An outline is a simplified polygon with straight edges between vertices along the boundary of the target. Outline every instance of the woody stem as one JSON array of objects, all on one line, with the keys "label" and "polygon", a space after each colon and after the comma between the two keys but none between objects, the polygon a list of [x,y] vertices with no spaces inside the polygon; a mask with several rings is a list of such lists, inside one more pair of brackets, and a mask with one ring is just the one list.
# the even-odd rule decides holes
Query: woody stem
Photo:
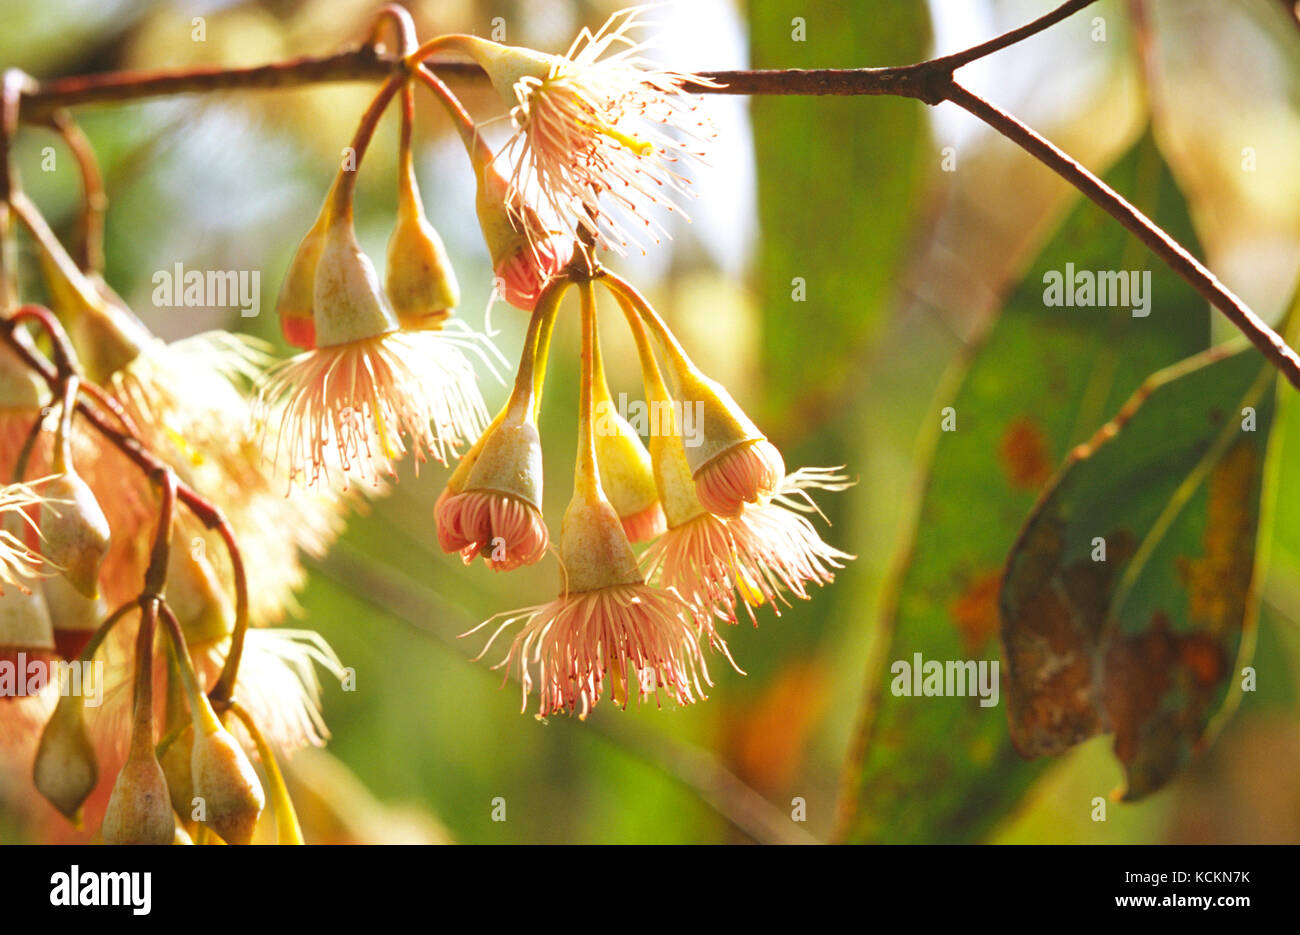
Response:
[{"label": "woody stem", "polygon": [[157,601],[153,600],[144,603],[135,646],[135,668],[132,727],[130,743],[131,757],[139,759],[154,756],[152,691],[153,685],[153,643],[157,613]]},{"label": "woody stem", "polygon": [[[242,554],[228,521],[221,509],[186,484],[176,481],[176,496],[205,528],[216,532],[223,540],[231,562],[236,604],[236,616],[230,651],[217,684],[212,691],[213,702],[220,705],[229,701],[237,675],[242,653],[243,641],[249,622],[249,603],[247,581]],[[75,406],[77,414],[152,479],[169,470],[166,464],[149,450],[133,434],[115,427],[95,408],[84,399],[78,399]],[[61,379],[58,369],[37,354],[19,325],[20,315],[16,312],[7,318],[0,318],[0,337],[16,354],[21,361],[41,377],[51,389],[57,389]],[[46,322],[57,347],[68,340],[55,318],[45,309],[35,306],[26,306],[18,312],[29,311]]]}]

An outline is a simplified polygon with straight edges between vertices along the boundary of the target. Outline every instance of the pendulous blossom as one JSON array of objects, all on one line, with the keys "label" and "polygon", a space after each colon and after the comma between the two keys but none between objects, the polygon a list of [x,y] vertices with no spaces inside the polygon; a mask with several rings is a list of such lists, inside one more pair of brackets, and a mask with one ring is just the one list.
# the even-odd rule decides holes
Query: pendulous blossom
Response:
[{"label": "pendulous blossom", "polygon": [[542,446],[527,400],[522,407],[508,407],[461,462],[435,507],[439,543],[446,552],[458,551],[467,565],[481,554],[493,570],[506,571],[539,561],[546,553],[550,538],[541,513],[542,487]]},{"label": "pendulous blossom", "polygon": [[834,571],[854,557],[825,543],[803,512],[815,511],[807,492],[812,487],[837,492],[851,485],[846,477],[827,469],[800,469],[783,480],[772,502],[746,506],[738,518],[726,519],[703,509],[671,529],[651,546],[645,556],[648,572],[662,586],[674,588],[704,616],[735,623],[738,597],[755,624],[754,607],[768,604],[778,616],[789,595],[807,600],[809,583],[823,585],[834,580]]},{"label": "pendulous blossom", "polygon": [[543,449],[537,425],[537,413],[549,339],[555,315],[567,285],[559,281],[540,298],[530,323],[511,396],[486,431],[481,435],[455,469],[435,506],[438,541],[445,552],[459,552],[467,565],[480,555],[493,570],[507,571],[542,560],[549,546],[549,533],[542,515],[543,489]]},{"label": "pendulous blossom", "polygon": [[482,66],[509,107],[515,132],[504,152],[512,165],[511,186],[530,202],[547,206],[574,237],[589,217],[597,220],[597,238],[603,246],[624,254],[628,245],[646,238],[656,242],[665,229],[644,210],[650,205],[681,212],[676,202],[689,191],[681,162],[704,156],[702,145],[715,134],[698,112],[701,98],[686,91],[687,86],[717,86],[706,78],[660,67],[645,56],[652,43],[634,37],[647,26],[642,6],[615,13],[595,34],[584,28],[565,55],[555,56],[466,36],[454,42]]},{"label": "pendulous blossom", "polygon": [[393,462],[413,450],[417,464],[427,456],[446,464],[461,444],[481,431],[487,419],[471,365],[461,348],[476,345],[477,339],[466,331],[401,331],[382,291],[373,265],[358,247],[349,215],[332,223],[315,271],[313,302],[315,347],[270,369],[261,381],[257,409],[265,451],[269,447],[273,463],[286,465],[289,477],[315,485],[333,469],[378,483],[381,474],[393,474]]},{"label": "pendulous blossom", "polygon": [[[852,557],[823,542],[804,513],[819,512],[808,490],[842,491],[852,483],[836,469],[805,468],[783,478],[783,459],[720,385],[701,374],[687,358],[661,320],[630,287],[617,280],[610,286],[629,322],[638,351],[647,398],[659,417],[650,441],[650,461],[668,530],[651,544],[643,557],[650,580],[681,595],[696,610],[701,636],[718,643],[717,622],[735,623],[738,598],[756,624],[753,608],[767,603],[778,614],[788,595],[808,598],[807,583],[830,583],[834,570]],[[675,415],[675,405],[651,344],[648,324],[659,332],[661,345],[683,402],[697,405],[704,417],[698,444],[686,446]]]},{"label": "pendulous blossom", "polygon": [[535,689],[538,696],[538,718],[557,713],[576,713],[584,719],[609,685],[613,700],[625,707],[629,699],[663,695],[676,704],[685,705],[706,697],[700,680],[711,685],[696,633],[693,609],[674,592],[649,586],[640,572],[616,514],[607,502],[574,500],[565,516],[561,552],[568,578],[566,590],[549,603],[493,617],[479,627],[501,620],[482,651],[488,652],[498,636],[513,625],[522,624],[505,657],[496,667],[518,674],[525,710],[528,696]]},{"label": "pendulous blossom", "polygon": [[[701,682],[711,684],[700,647],[694,609],[675,592],[647,585],[619,515],[604,493],[597,453],[597,436],[594,416],[598,362],[594,297],[591,283],[581,284],[583,319],[582,391],[579,412],[579,444],[573,493],[562,522],[559,557],[566,576],[561,594],[548,603],[488,619],[470,633],[500,620],[483,650],[485,654],[504,631],[520,623],[506,657],[496,666],[518,675],[526,709],[530,692],[537,689],[539,718],[563,711],[585,717],[608,688],[614,701],[625,706],[631,698],[664,697],[682,706],[706,697]],[[516,388],[534,386],[531,368],[522,368]],[[725,643],[715,638],[712,644],[726,653]],[[534,360],[525,349],[525,362]]]}]

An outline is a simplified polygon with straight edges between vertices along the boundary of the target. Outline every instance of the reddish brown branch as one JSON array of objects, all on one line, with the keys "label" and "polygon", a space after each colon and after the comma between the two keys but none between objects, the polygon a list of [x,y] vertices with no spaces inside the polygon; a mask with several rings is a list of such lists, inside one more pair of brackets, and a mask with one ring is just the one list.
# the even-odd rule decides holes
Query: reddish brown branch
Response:
[{"label": "reddish brown branch", "polygon": [[[231,647],[217,685],[213,690],[213,704],[222,707],[230,699],[242,654],[243,640],[249,624],[249,600],[246,574],[241,552],[231,527],[223,512],[191,487],[175,479],[168,464],[145,447],[138,437],[114,426],[94,407],[80,397],[76,403],[76,414],[125,455],[153,481],[175,485],[175,496],[204,527],[219,534],[227,549],[232,568],[236,601],[236,616]],[[22,361],[43,379],[52,390],[60,386],[62,379],[59,370],[36,352],[19,325],[23,318],[54,321],[54,330],[50,332],[56,347],[67,343],[66,337],[49,311],[38,306],[25,306],[8,317],[0,317],[0,337]]]},{"label": "reddish brown branch", "polygon": [[[100,103],[113,103],[159,96],[238,89],[276,89],[331,82],[381,80],[393,74],[401,66],[380,57],[372,46],[365,46],[322,57],[301,57],[281,62],[247,68],[207,67],[141,71],[128,71],[54,79],[43,82],[30,82],[22,92],[20,106],[22,120],[32,122],[46,122],[54,111],[64,107]],[[449,71],[462,72],[476,70],[457,65]]]},{"label": "reddish brown branch", "polygon": [[77,164],[82,181],[82,206],[79,235],[75,255],[78,267],[85,272],[102,273],[104,265],[104,232],[107,203],[102,177],[95,154],[88,138],[65,110],[57,110],[50,117],[51,128],[60,135]]},{"label": "reddish brown branch", "polygon": [[975,115],[1049,167],[1115,218],[1228,318],[1294,386],[1300,389],[1300,356],[1274,331],[1184,247],[1107,184],[1059,148],[1011,115],[954,81],[947,99]]},{"label": "reddish brown branch", "polygon": [[[378,56],[370,46],[321,57],[307,57],[251,68],[191,68],[172,70],[129,71],[55,79],[31,83],[21,96],[21,117],[26,122],[46,122],[57,109],[100,103],[115,103],[162,96],[230,90],[273,90],[321,83],[383,80],[402,70],[401,64]],[[737,70],[708,71],[696,73],[713,83],[687,85],[693,93],[733,95],[894,95],[926,100],[934,97],[935,78],[947,74],[953,66],[937,67],[934,61],[905,66],[880,68]],[[431,62],[425,64],[445,81],[486,81],[486,75],[477,64],[457,62]]]},{"label": "reddish brown branch", "polygon": [[[328,82],[383,80],[403,68],[400,62],[381,56],[373,43],[321,57],[306,57],[250,68],[208,67],[153,71],[132,71],[31,82],[22,94],[21,111],[24,121],[46,120],[58,108],[87,104],[125,101],[157,96],[236,89],[273,89]],[[748,95],[885,95],[909,97],[936,104],[942,97],[939,93],[955,69],[1038,33],[1098,0],[1070,0],[1045,16],[1000,36],[963,51],[929,61],[898,67],[834,69],[727,70],[697,73],[710,82],[688,86],[694,93]],[[487,76],[477,64],[456,62],[427,63],[440,78],[485,81]]]},{"label": "reddish brown branch", "polygon": [[962,51],[938,58],[929,64],[951,72],[962,66],[1018,43],[1062,21],[1077,12],[1097,2],[1097,0],[1070,0],[1052,11],[1037,19],[992,39]]}]

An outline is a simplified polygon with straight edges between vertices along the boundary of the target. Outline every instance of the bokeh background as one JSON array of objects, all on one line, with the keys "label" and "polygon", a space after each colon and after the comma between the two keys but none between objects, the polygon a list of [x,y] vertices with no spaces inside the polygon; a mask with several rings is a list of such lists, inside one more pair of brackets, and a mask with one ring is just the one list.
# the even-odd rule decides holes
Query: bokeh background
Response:
[{"label": "bokeh background", "polygon": [[[846,465],[858,486],[824,501],[828,540],[858,557],[833,584],[781,614],[728,634],[743,676],[717,663],[710,701],[682,710],[601,706],[588,721],[520,715],[518,690],[473,657],[482,641],[456,636],[490,614],[550,598],[558,576],[553,561],[503,577],[438,552],[431,511],[446,471],[405,472],[388,496],[371,502],[301,595],[301,625],[320,631],[357,675],[353,693],[326,686],[329,748],[297,755],[288,768],[311,841],[717,843],[829,840],[1051,842],[1300,841],[1300,505],[1286,495],[1300,456],[1300,442],[1289,442],[1259,619],[1256,692],[1246,694],[1200,757],[1169,788],[1137,804],[1110,803],[1105,822],[1094,821],[1093,797],[1110,797],[1122,775],[1103,736],[1054,761],[1023,762],[1009,750],[1004,708],[978,709],[973,699],[881,699],[864,773],[852,769],[855,812],[837,815],[846,763],[856,757],[865,693],[887,663],[959,633],[972,658],[998,658],[994,589],[961,561],[970,534],[1004,555],[1035,491],[1009,499],[981,483],[1001,455],[952,466],[936,443],[940,411],[971,371],[1015,383],[1018,360],[980,355],[1008,297],[1069,211],[1097,214],[1041,165],[961,111],[903,100],[709,97],[703,105],[719,131],[707,165],[692,172],[697,196],[659,249],[610,264],[643,287],[705,370],[727,384],[795,465]],[[1109,1],[961,73],[970,84],[1102,173],[1139,146],[1167,164],[1208,264],[1267,320],[1278,320],[1300,271],[1300,27],[1278,0]],[[280,340],[270,309],[292,252],[311,221],[372,87],[343,84],[83,108],[76,113],[101,158],[108,193],[107,278],[154,330],[169,339],[221,326]],[[115,69],[214,64],[246,65],[333,50],[365,35],[374,0],[149,3],[138,0],[0,0],[0,61],[42,78]],[[1047,0],[691,1],[662,8],[657,57],[680,69],[899,65],[963,47],[1047,12]],[[491,283],[464,152],[432,99],[420,97],[417,165],[427,208],[452,253],[465,296],[459,314],[517,360],[523,316],[499,303],[485,319]],[[410,0],[421,34],[504,31],[507,41],[561,53],[581,26],[597,27],[618,4],[569,0]],[[150,277],[179,263],[190,269],[261,270],[263,315],[250,321],[226,309],[155,309]],[[567,499],[576,405],[576,315],[560,325],[543,425],[552,523]],[[361,172],[357,223],[364,248],[381,262],[393,214],[396,123],[389,115]],[[39,172],[41,149],[56,140],[33,129],[17,147],[26,188],[61,233],[74,228],[79,187],[71,160]],[[937,495],[970,527],[918,528],[928,478],[953,478]],[[613,327],[605,337],[616,393],[638,396],[630,345]],[[30,837],[14,787],[0,787],[0,834],[9,841]],[[480,120],[502,117],[499,101],[483,87],[453,86]],[[1072,442],[1086,438],[1114,408],[1079,419]],[[483,374],[490,407],[507,391]]]}]

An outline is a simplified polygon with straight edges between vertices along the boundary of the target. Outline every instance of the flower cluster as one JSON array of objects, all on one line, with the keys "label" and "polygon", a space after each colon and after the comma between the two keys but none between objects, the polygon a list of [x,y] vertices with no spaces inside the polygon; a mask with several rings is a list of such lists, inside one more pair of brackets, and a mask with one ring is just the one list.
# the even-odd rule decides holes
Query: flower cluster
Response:
[{"label": "flower cluster", "polygon": [[[466,439],[482,431],[487,417],[465,349],[481,347],[481,338],[449,321],[460,292],[441,239],[426,218],[414,174],[408,133],[404,138],[396,225],[389,242],[385,282],[381,285],[374,265],[357,244],[353,219],[354,168],[342,169],[316,220],[296,252],[276,302],[285,338],[305,352],[268,370],[259,386],[257,414],[264,445],[274,464],[286,464],[290,478],[303,478],[309,487],[330,476],[331,464],[344,484],[351,473],[374,482],[410,449],[418,463],[428,457],[446,465]],[[399,85],[390,81],[364,120],[353,145],[359,160],[382,110]]]},{"label": "flower cluster", "polygon": [[[48,306],[18,304],[17,288],[7,288],[0,337],[0,559],[0,743],[6,763],[28,761],[35,789],[76,827],[88,823],[105,843],[171,843],[214,835],[233,844],[252,840],[266,797],[254,760],[272,777],[274,756],[325,742],[317,667],[339,674],[342,665],[320,637],[306,630],[266,629],[296,608],[293,594],[305,580],[303,556],[322,556],[337,535],[351,501],[335,487],[290,502],[250,430],[250,382],[268,364],[266,349],[250,339],[217,331],[168,344],[153,335],[96,271],[74,261],[33,203],[14,192],[10,206],[33,244]],[[276,808],[281,840],[293,840],[297,823],[286,808]],[[191,804],[197,797],[207,805],[200,815]]]},{"label": "flower cluster", "polygon": [[[318,635],[266,628],[292,608],[292,592],[305,576],[300,557],[324,552],[337,532],[347,503],[336,492],[291,506],[247,433],[249,402],[241,383],[260,358],[256,347],[227,335],[206,335],[169,345],[150,335],[118,297],[74,264],[30,203],[20,200],[18,213],[38,249],[52,310],[30,305],[6,309],[0,360],[0,473],[13,481],[0,489],[0,744],[7,760],[29,759],[35,789],[75,825],[92,816],[105,843],[167,843],[212,833],[233,844],[251,840],[264,804],[263,787],[245,747],[263,744],[260,760],[325,740],[315,665],[339,672],[340,664]],[[200,817],[187,804],[197,795],[209,806]],[[35,337],[47,338],[53,353],[46,359]],[[189,508],[177,508],[178,488]]]},{"label": "flower cluster", "polygon": [[[531,311],[530,326],[510,400],[456,468],[435,508],[441,548],[503,572],[542,560],[552,540],[542,511],[543,455],[537,417],[554,319],[570,285],[581,293],[583,332],[578,454],[573,495],[563,516],[557,551],[564,575],[559,597],[485,622],[475,629],[491,628],[485,653],[503,633],[518,628],[500,666],[518,677],[525,700],[536,689],[539,716],[564,711],[585,716],[608,686],[619,703],[653,694],[683,705],[702,698],[709,678],[703,650],[710,647],[731,660],[718,624],[736,622],[739,606],[756,622],[754,608],[808,597],[808,585],[828,583],[849,556],[821,541],[807,514],[818,512],[808,491],[845,489],[848,479],[834,470],[806,469],[787,475],[782,456],[721,385],[699,371],[662,320],[635,289],[594,261],[599,246],[622,254],[636,231],[660,231],[653,208],[671,209],[687,183],[678,166],[709,134],[687,89],[708,84],[703,78],[655,68],[634,35],[643,25],[641,8],[618,13],[597,33],[583,31],[566,56],[553,56],[468,36],[440,37],[423,48],[458,48],[482,66],[510,109],[515,134],[501,154],[508,166],[504,200],[533,208],[516,216],[513,233],[528,244],[554,243],[555,231],[538,226],[545,215],[574,246],[571,263],[552,274]],[[614,408],[603,369],[596,325],[596,286],[611,294],[627,318],[639,351],[646,403],[660,413],[648,447]],[[702,432],[688,444],[671,416],[676,405],[702,412]],[[472,155],[484,150],[466,131]],[[638,557],[636,543],[650,544]]]},{"label": "flower cluster", "polygon": [[[465,36],[442,36],[420,47],[401,8],[384,8],[403,34],[402,60],[362,117],[341,169],[285,274],[276,304],[282,335],[300,353],[276,364],[260,342],[221,332],[168,344],[153,336],[89,262],[76,263],[30,201],[15,189],[7,203],[35,246],[48,307],[22,303],[16,280],[0,287],[0,667],[0,744],[9,759],[29,758],[36,790],[74,825],[94,817],[104,842],[251,841],[270,800],[280,842],[302,840],[275,757],[324,740],[317,669],[343,673],[333,651],[312,631],[269,628],[294,609],[305,557],[327,551],[363,486],[380,493],[402,459],[454,466],[434,510],[438,543],[445,551],[505,572],[557,555],[563,580],[554,600],[489,619],[486,652],[508,631],[511,643],[500,665],[537,699],[537,714],[588,713],[606,692],[619,705],[651,696],[685,706],[705,697],[711,651],[731,661],[723,628],[828,582],[849,556],[822,541],[810,518],[819,513],[809,491],[845,489],[849,481],[833,469],[787,471],[780,453],[721,385],[702,373],[643,295],[596,260],[599,247],[622,253],[635,231],[659,231],[653,212],[686,190],[678,165],[708,134],[687,91],[705,80],[653,67],[630,35],[643,26],[638,10],[616,15],[599,33],[583,33],[566,56],[552,56]],[[453,317],[460,291],[441,239],[426,217],[411,157],[415,89],[423,82],[443,104],[461,135],[475,177],[477,218],[491,259],[496,293],[531,317],[511,393],[491,420],[474,371],[502,359],[486,338]],[[574,489],[555,540],[544,517],[541,403],[556,320],[570,291],[578,293],[582,340]],[[402,102],[396,211],[382,279],[353,229],[357,170],[382,116],[394,100]],[[621,310],[637,347],[646,403],[659,414],[647,444],[613,406],[598,339],[597,290]],[[440,48],[472,55],[507,99],[516,135],[494,154],[467,111],[423,61]],[[687,439],[673,415],[685,406],[701,417]]]},{"label": "flower cluster", "polygon": [[[494,422],[454,472],[436,508],[439,539],[445,551],[459,551],[467,564],[480,556],[493,570],[509,570],[541,559],[550,537],[542,515],[542,446],[536,426],[550,333],[564,292],[576,282],[581,298],[583,342],[578,450],[573,493],[563,517],[557,554],[564,573],[560,594],[550,602],[491,618],[469,632],[492,627],[484,652],[507,630],[519,626],[501,666],[517,674],[525,700],[536,689],[539,716],[568,711],[584,717],[609,686],[611,696],[624,707],[630,699],[655,695],[683,705],[704,698],[709,679],[703,649],[708,646],[732,661],[718,624],[736,623],[738,603],[756,623],[754,608],[767,604],[778,613],[790,595],[808,598],[807,585],[828,583],[849,556],[823,542],[805,514],[816,511],[809,489],[844,490],[848,479],[832,470],[806,468],[786,476],[781,455],[721,385],[704,375],[690,360],[667,326],[637,291],[611,272],[574,269],[554,280],[534,312],[512,396]],[[648,449],[612,403],[605,375],[597,330],[596,285],[610,293],[624,313],[638,348],[647,403],[658,413]],[[673,415],[685,407],[704,415],[689,445]],[[650,543],[639,558],[633,544]]]}]

